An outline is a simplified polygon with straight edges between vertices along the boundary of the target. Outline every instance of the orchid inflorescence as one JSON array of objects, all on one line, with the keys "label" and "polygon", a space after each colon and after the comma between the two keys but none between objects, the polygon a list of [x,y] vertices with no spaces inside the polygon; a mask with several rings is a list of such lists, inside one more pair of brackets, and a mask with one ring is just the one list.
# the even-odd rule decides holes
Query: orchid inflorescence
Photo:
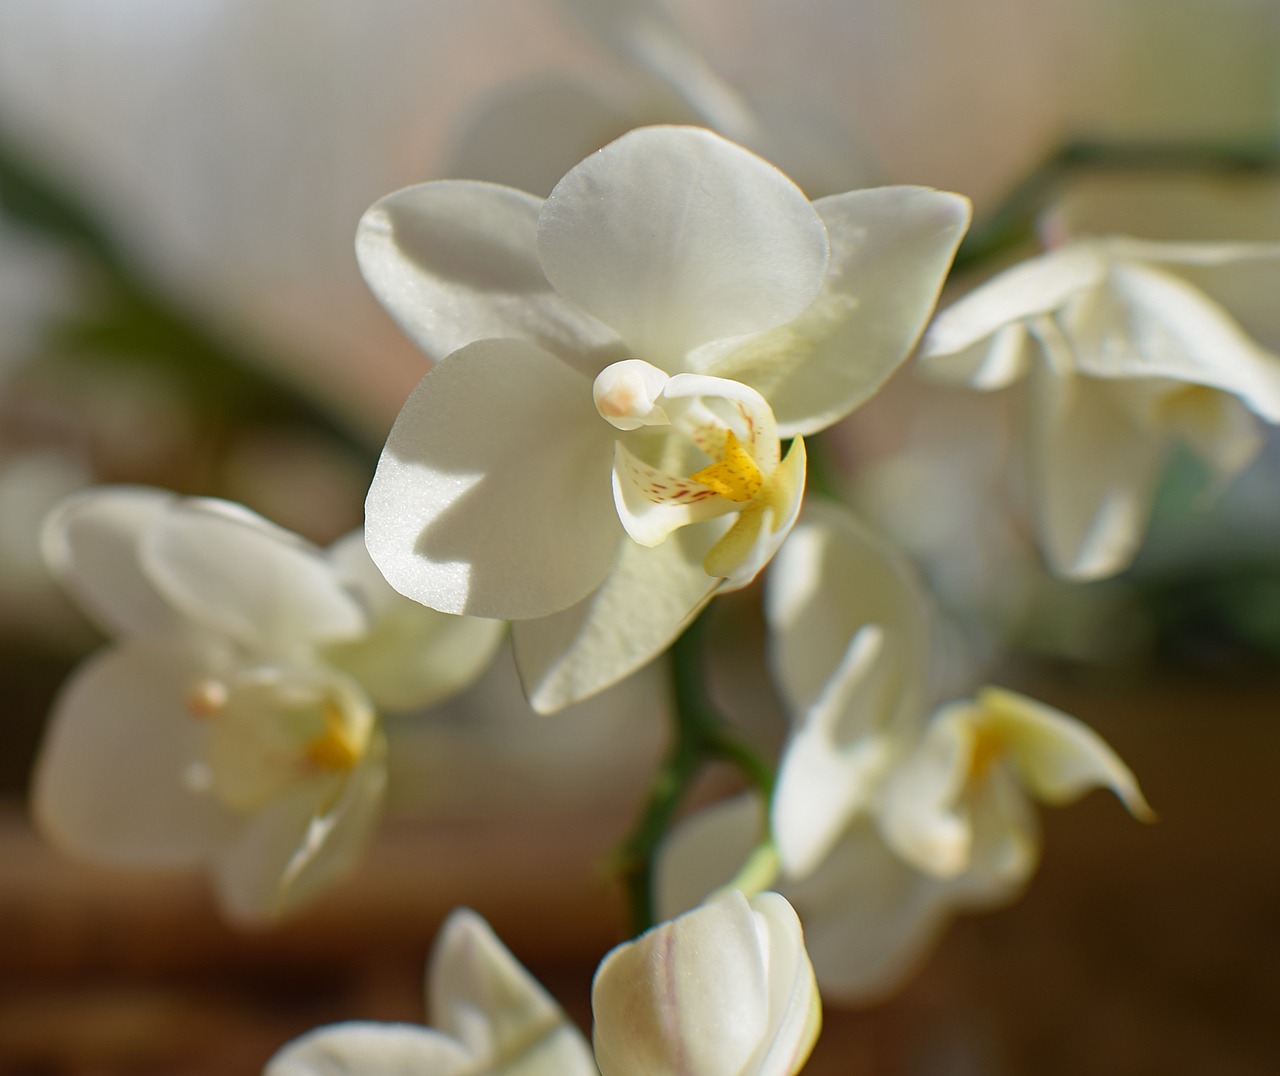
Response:
[{"label": "orchid inflorescence", "polygon": [[[139,487],[96,488],[67,499],[45,523],[45,554],[63,584],[115,640],[75,673],[58,701],[34,781],[34,815],[49,839],[76,856],[127,866],[206,866],[225,914],[245,922],[274,921],[314,898],[353,865],[376,823],[387,779],[384,713],[430,705],[481,675],[509,623],[513,654],[531,707],[549,716],[627,679],[673,647],[680,677],[702,658],[686,632],[719,595],[761,584],[771,673],[790,725],[775,768],[710,703],[676,691],[676,749],[623,856],[637,935],[605,956],[594,979],[592,1046],[474,912],[457,911],[442,928],[427,978],[431,1027],[353,1023],[319,1029],[284,1047],[267,1066],[269,1076],[357,1073],[565,1073],[790,1076],[804,1065],[820,1028],[819,987],[830,1002],[865,1003],[899,987],[955,913],[1009,902],[1033,875],[1040,852],[1035,803],[1058,805],[1105,786],[1139,819],[1152,816],[1133,774],[1099,736],[1067,713],[986,681],[978,649],[952,646],[956,630],[906,552],[851,507],[823,437],[873,396],[915,351],[929,380],[1007,399],[1024,447],[1009,453],[1045,563],[1063,579],[1097,579],[1124,570],[1139,546],[1161,464],[1182,443],[1228,478],[1260,449],[1260,424],[1280,420],[1280,362],[1183,273],[1280,262],[1280,246],[1078,237],[996,275],[933,316],[971,213],[963,196],[908,185],[810,198],[768,161],[705,127],[652,125],[625,134],[571,168],[544,199],[504,185],[453,179],[386,195],[359,222],[357,257],[372,292],[433,363],[391,429],[367,498],[365,530],[323,550],[235,505]],[[752,790],[678,819],[676,808],[705,760],[737,764]]]}]

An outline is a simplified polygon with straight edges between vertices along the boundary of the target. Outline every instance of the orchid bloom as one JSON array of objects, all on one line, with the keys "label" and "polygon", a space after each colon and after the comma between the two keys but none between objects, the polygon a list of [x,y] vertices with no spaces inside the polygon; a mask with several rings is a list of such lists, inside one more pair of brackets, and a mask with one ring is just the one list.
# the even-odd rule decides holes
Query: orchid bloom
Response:
[{"label": "orchid bloom", "polygon": [[524,1076],[598,1076],[587,1042],[557,1004],[507,950],[480,916],[461,908],[447,918],[435,946],[427,978],[428,1008],[433,1027],[353,1021],[317,1029],[284,1046],[267,1064],[264,1076],[496,1076],[500,1073]]},{"label": "orchid bloom", "polygon": [[[137,487],[103,487],[69,497],[50,516],[45,526],[45,557],[61,582],[116,642],[77,670],[56,703],[34,778],[33,811],[38,826],[57,845],[82,859],[121,866],[161,867],[203,864],[211,871],[218,899],[228,917],[248,923],[278,917],[315,895],[352,864],[377,817],[385,784],[385,745],[374,704],[425,703],[460,688],[483,669],[499,640],[502,625],[443,616],[401,599],[382,583],[354,535],[326,553],[238,506]],[[418,654],[420,641],[430,635],[451,654],[448,665]],[[385,650],[379,664],[366,653],[371,645]]]},{"label": "orchid bloom", "polygon": [[388,439],[366,503],[368,548],[392,587],[440,611],[513,619],[517,661],[535,709],[556,710],[623,678],[664,649],[715,590],[746,585],[777,549],[798,512],[804,485],[804,435],[822,430],[867,399],[907,355],[926,320],[969,215],[964,198],[919,188],[869,189],[810,202],[783,174],[749,152],[703,129],[662,127],[635,130],[584,160],[546,198],[475,182],[433,182],[390,195],[365,214],[356,243],[363,273],[380,300],[436,364],[406,403]]},{"label": "orchid bloom", "polygon": [[1111,575],[1129,564],[1141,539],[1159,469],[1171,445],[1184,441],[1225,479],[1237,473],[1254,457],[1262,442],[1253,416],[1280,422],[1280,358],[1248,338],[1229,311],[1179,274],[1206,275],[1244,263],[1277,264],[1280,245],[1164,243],[1117,237],[1074,241],[1001,273],[937,316],[921,346],[921,364],[931,378],[987,392],[1028,381],[1028,457],[1040,544],[1051,569],[1065,578],[1087,580]]},{"label": "orchid bloom", "polygon": [[821,1022],[820,1000],[798,917],[787,901],[776,893],[764,892],[749,901],[735,889],[614,949],[601,963],[593,983],[594,1045],[602,1076],[791,1076],[802,1068],[816,1040]]},{"label": "orchid bloom", "polygon": [[555,1002],[503,946],[483,920],[469,910],[456,910],[443,926],[428,972],[428,1007],[434,1027],[353,1022],[318,1029],[283,1047],[268,1064],[264,1076],[497,1076],[751,1076],[791,1076],[802,1068],[817,1038],[822,1013],[798,918],[785,899],[767,892],[750,901],[734,891],[612,950],[599,965],[592,991],[595,1054]]},{"label": "orchid bloom", "polygon": [[[767,825],[782,873],[777,889],[793,902],[805,926],[819,983],[828,996],[857,1003],[883,997],[915,969],[952,915],[961,910],[991,907],[1011,899],[1034,871],[1040,850],[1032,803],[1066,804],[1093,787],[1109,787],[1139,819],[1151,816],[1132,773],[1096,734],[1068,715],[1002,688],[983,688],[973,700],[948,702],[926,716],[942,685],[931,640],[928,597],[901,558],[842,509],[811,504],[769,572],[766,608],[774,640],[775,676],[796,724],[782,754]],[[663,915],[687,906],[738,873],[766,829],[759,797],[746,795],[697,813],[664,846],[657,887]]]}]

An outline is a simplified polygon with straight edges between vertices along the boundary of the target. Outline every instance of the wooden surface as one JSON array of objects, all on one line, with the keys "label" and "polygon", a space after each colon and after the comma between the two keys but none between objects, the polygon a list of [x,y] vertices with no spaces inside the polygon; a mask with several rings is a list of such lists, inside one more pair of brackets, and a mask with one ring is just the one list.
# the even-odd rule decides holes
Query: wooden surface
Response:
[{"label": "wooden surface", "polygon": [[[1046,852],[1042,869],[1022,902],[1006,911],[958,921],[921,975],[894,1001],[861,1013],[830,1012],[808,1075],[937,1076],[1195,1074],[1262,1076],[1280,1069],[1280,685],[1178,684],[1146,686],[1056,683],[1035,686],[1039,696],[1092,722],[1135,768],[1161,820],[1152,827],[1133,822],[1110,797],[1097,793],[1073,807],[1045,813]],[[556,816],[529,809],[503,823],[403,818],[388,824],[358,878],[295,922],[272,932],[240,934],[220,924],[199,879],[119,874],[64,862],[38,842],[16,804],[0,817],[0,1072],[10,1076],[254,1073],[283,1041],[320,1023],[349,1018],[420,1021],[422,969],[439,920],[457,903],[475,906],[585,1026],[590,972],[618,933],[619,905],[600,864],[627,814],[628,804],[599,804]]]}]

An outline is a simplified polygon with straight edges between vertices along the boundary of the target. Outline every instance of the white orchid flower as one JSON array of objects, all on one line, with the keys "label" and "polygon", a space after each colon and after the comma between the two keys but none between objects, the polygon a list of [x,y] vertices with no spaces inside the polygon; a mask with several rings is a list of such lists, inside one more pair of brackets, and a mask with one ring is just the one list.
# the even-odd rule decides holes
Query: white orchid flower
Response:
[{"label": "white orchid flower", "polygon": [[[776,888],[793,902],[804,923],[819,984],[829,997],[861,1003],[887,995],[916,968],[951,917],[959,911],[993,907],[1013,898],[1036,868],[1040,849],[1032,802],[1067,803],[1094,787],[1110,787],[1137,818],[1151,817],[1132,773],[1097,735],[1068,715],[1009,691],[985,687],[974,700],[950,702],[926,716],[952,672],[938,663],[929,598],[902,557],[840,507],[811,503],[769,572],[766,595],[776,681],[795,721],[782,755],[767,822],[782,875]],[[658,875],[658,905],[663,915],[673,914],[738,876],[766,830],[762,801],[752,793],[695,814],[663,846]]]},{"label": "white orchid flower", "polygon": [[[365,214],[356,244],[363,272],[379,299],[436,364],[407,402],[387,442],[367,503],[369,552],[395,589],[439,610],[513,619],[517,660],[535,709],[553,711],[621,679],[660,652],[716,589],[746,584],[776,550],[799,508],[805,470],[802,437],[846,415],[875,391],[913,346],[968,219],[965,199],[921,188],[884,188],[809,202],[787,178],[756,156],[703,129],[659,127],[634,131],[589,157],[565,176],[545,202],[515,190],[471,182],[435,182],[389,195]],[[797,438],[784,457],[782,438]]]},{"label": "white orchid flower", "polygon": [[603,1076],[791,1076],[802,1068],[816,1040],[821,1022],[820,1001],[799,920],[786,900],[774,892],[761,893],[749,901],[736,889],[651,930],[607,954],[598,969],[592,991],[595,1054]]},{"label": "white orchid flower", "polygon": [[[385,782],[385,746],[373,701],[428,701],[478,676],[497,644],[501,626],[444,617],[389,594],[347,539],[329,555],[240,507],[219,501],[183,499],[155,489],[105,486],[63,501],[45,525],[46,558],[68,590],[117,641],[75,673],[57,702],[35,773],[33,807],[37,824],[56,845],[83,859],[122,866],[208,866],[221,907],[233,919],[250,922],[278,917],[315,895],[351,865],[378,815]],[[393,677],[380,682],[362,648],[367,644],[395,645],[394,620],[409,617],[412,630],[400,632],[402,646],[416,647],[424,615],[441,639],[457,630],[470,650],[443,670],[406,659]]]},{"label": "white orchid flower", "polygon": [[998,275],[938,315],[921,345],[921,363],[930,377],[988,392],[1028,380],[1028,458],[1041,547],[1052,570],[1069,579],[1097,579],[1125,568],[1140,542],[1160,466],[1172,443],[1184,441],[1226,479],[1253,459],[1262,442],[1253,417],[1280,422],[1280,358],[1251,340],[1224,307],[1181,277],[1180,270],[1202,274],[1255,262],[1260,270],[1280,264],[1280,244],[1191,244],[1113,238],[1077,240]]},{"label": "white orchid flower", "polygon": [[430,1027],[355,1021],[317,1029],[284,1046],[267,1064],[264,1076],[498,1076],[598,1076],[589,1045],[556,1003],[505,948],[482,918],[467,909],[453,911],[442,928],[430,963],[427,986]]}]

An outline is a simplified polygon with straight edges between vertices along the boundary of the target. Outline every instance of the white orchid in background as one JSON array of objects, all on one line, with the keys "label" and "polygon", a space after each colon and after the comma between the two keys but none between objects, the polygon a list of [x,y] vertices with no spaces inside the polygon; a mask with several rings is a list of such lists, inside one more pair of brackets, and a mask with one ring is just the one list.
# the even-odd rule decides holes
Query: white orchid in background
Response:
[{"label": "white orchid in background", "polygon": [[[929,644],[928,600],[902,560],[843,511],[811,504],[770,571],[767,608],[775,640],[775,670],[782,695],[792,708],[796,727],[783,752],[768,824],[783,874],[778,889],[796,905],[809,938],[819,983],[828,996],[856,1003],[883,997],[912,972],[950,917],[961,910],[991,907],[1011,899],[1034,871],[1040,850],[1031,802],[1066,803],[1095,787],[1110,787],[1137,817],[1150,815],[1132,774],[1099,737],[1069,716],[1009,691],[985,687],[974,700],[949,702],[925,717],[944,685]],[[691,818],[662,851],[659,904],[665,915],[688,905],[738,872],[765,828],[759,798],[751,794],[720,804]]]},{"label": "white orchid in background", "polygon": [[673,8],[659,0],[562,0],[561,6],[611,56],[615,73],[627,76],[618,95],[605,79],[575,78],[567,72],[528,76],[501,86],[481,98],[458,129],[452,154],[442,168],[443,175],[498,182],[543,195],[580,159],[631,129],[650,124],[691,122],[710,128],[777,164],[813,197],[873,181],[874,170],[867,155],[837,114],[810,94],[734,86],[715,71],[699,42]]},{"label": "white orchid in background", "polygon": [[[535,709],[553,711],[619,680],[661,652],[715,590],[748,583],[777,548],[798,511],[804,484],[803,435],[824,429],[873,394],[914,345],[969,218],[964,198],[920,188],[882,188],[810,201],[767,162],[703,129],[659,127],[635,130],[584,161],[565,176],[546,201],[511,189],[464,181],[427,184],[389,195],[365,214],[356,244],[362,268],[376,295],[436,364],[406,403],[387,442],[367,502],[368,549],[395,589],[440,610],[513,619],[517,660]],[[796,438],[784,458],[781,438]]]},{"label": "white orchid in background", "polygon": [[481,672],[499,641],[501,624],[435,614],[388,592],[353,535],[327,554],[237,505],[138,487],[102,487],[71,496],[54,511],[45,526],[46,559],[79,604],[117,641],[74,674],[56,704],[34,776],[33,811],[38,827],[59,847],[89,861],[136,867],[208,866],[221,907],[233,919],[250,922],[277,917],[317,894],[353,862],[378,813],[385,782],[385,747],[375,705],[425,704],[462,687]]},{"label": "white orchid in background", "polygon": [[1225,307],[1182,278],[1180,271],[1194,269],[1199,276],[1253,262],[1259,270],[1280,268],[1280,244],[1192,244],[1113,238],[1077,240],[1001,273],[938,315],[922,343],[920,362],[930,378],[987,392],[1027,380],[1027,466],[1041,548],[1050,567],[1065,578],[1084,580],[1107,576],[1127,567],[1140,543],[1160,469],[1174,443],[1186,443],[1224,479],[1240,471],[1257,453],[1262,440],[1255,418],[1280,422],[1280,358],[1250,339]]},{"label": "white orchid in background", "polygon": [[454,911],[441,930],[428,973],[428,1008],[433,1027],[355,1022],[318,1029],[285,1046],[266,1066],[266,1076],[480,1076],[502,1073],[547,1076],[609,1076],[790,1076],[800,1070],[814,1045],[820,1025],[819,998],[798,919],[784,898],[766,892],[749,901],[734,891],[614,949],[599,965],[592,991],[595,1061],[585,1040],[552,999],[501,944],[482,919],[467,910]]}]

